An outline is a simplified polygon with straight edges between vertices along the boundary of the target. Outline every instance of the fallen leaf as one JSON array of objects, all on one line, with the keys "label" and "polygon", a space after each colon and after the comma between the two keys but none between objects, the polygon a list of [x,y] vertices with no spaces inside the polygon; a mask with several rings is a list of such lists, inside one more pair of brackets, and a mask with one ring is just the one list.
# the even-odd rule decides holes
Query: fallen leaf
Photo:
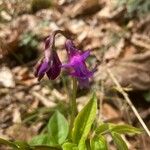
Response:
[{"label": "fallen leaf", "polygon": [[1,68],[0,69],[0,85],[1,85],[8,88],[14,88],[15,86],[15,81],[13,75],[11,71],[8,67],[3,67]]}]

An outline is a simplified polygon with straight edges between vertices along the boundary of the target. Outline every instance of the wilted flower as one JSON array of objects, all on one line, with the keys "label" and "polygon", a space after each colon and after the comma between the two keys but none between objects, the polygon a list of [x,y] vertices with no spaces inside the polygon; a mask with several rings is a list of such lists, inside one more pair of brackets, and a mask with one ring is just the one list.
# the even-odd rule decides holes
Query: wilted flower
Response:
[{"label": "wilted flower", "polygon": [[54,50],[52,45],[52,41],[50,37],[48,37],[45,42],[45,56],[40,63],[41,64],[38,64],[35,72],[35,76],[38,77],[38,80],[41,80],[46,73],[47,75],[50,80],[54,80],[60,73],[61,69],[61,62],[56,51]]},{"label": "wilted flower", "polygon": [[81,52],[80,50],[76,48],[74,44],[71,40],[67,40],[65,44],[65,45],[69,59],[68,58],[68,62],[67,64],[63,64],[62,67],[68,69],[69,69],[70,72],[69,73],[71,76],[76,77],[79,82],[80,87],[88,87],[89,83],[89,78],[92,77],[94,72],[95,72],[95,67],[92,71],[88,70],[88,69],[85,63],[86,59],[88,58],[90,54],[90,50],[84,51],[86,52]]}]

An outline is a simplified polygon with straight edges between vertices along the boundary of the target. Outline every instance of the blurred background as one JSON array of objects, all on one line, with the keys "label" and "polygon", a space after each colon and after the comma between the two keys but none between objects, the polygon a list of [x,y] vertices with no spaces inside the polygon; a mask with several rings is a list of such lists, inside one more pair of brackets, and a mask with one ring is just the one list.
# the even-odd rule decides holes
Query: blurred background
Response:
[{"label": "blurred background", "polygon": [[[137,127],[141,127],[136,117],[120,93],[115,90],[115,85],[107,72],[109,68],[120,84],[128,94],[135,107],[150,130],[150,0],[0,0],[0,137],[4,139],[29,141],[34,135],[45,132],[46,123],[49,118],[55,109],[59,109],[67,118],[69,113],[69,109],[67,93],[70,86],[69,78],[64,71],[56,81],[49,81],[46,77],[39,83],[34,76],[34,67],[37,62],[43,55],[45,38],[57,29],[65,30],[70,37],[81,50],[92,49],[91,56],[88,60],[88,64],[92,69],[97,62],[98,66],[94,76],[91,80],[89,89],[78,89],[77,101],[79,111],[89,99],[92,91],[95,90],[98,98],[99,106],[98,118],[105,122],[120,123],[127,123]],[[148,150],[150,146],[150,140],[145,134],[137,136],[123,136],[131,150]],[[59,56],[64,62],[66,59],[66,53],[64,47],[65,38],[58,35],[56,41]],[[111,150],[115,149],[109,136],[108,141]],[[0,148],[3,150],[6,148]]]}]

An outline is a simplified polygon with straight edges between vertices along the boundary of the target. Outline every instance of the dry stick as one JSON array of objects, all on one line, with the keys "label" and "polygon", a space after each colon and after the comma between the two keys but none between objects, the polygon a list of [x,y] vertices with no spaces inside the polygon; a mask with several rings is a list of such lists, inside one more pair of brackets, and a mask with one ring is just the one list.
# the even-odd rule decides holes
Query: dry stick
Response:
[{"label": "dry stick", "polygon": [[131,108],[135,115],[138,119],[144,129],[150,138],[150,132],[148,128],[140,116],[138,112],[132,103],[128,96],[128,95],[123,89],[113,74],[110,69],[107,69],[107,71],[109,75],[113,81],[116,85],[118,89],[118,90],[124,97],[124,98]]}]

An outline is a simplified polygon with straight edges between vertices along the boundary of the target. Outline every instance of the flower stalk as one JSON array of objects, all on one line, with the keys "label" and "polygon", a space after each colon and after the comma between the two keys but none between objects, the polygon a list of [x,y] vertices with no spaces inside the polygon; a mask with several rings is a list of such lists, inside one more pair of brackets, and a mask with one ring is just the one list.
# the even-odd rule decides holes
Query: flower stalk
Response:
[{"label": "flower stalk", "polygon": [[[37,66],[36,68],[35,75],[38,79],[39,81],[44,77],[45,73],[49,79],[49,80],[53,80],[57,78],[60,74],[62,69],[66,70],[68,73],[72,78],[73,85],[72,87],[72,91],[70,95],[70,102],[69,100],[71,110],[70,119],[70,128],[69,137],[71,137],[71,133],[73,128],[74,121],[77,114],[76,94],[77,92],[77,81],[80,88],[89,88],[90,78],[92,78],[95,71],[96,71],[96,67],[91,70],[89,70],[86,64],[86,61],[87,59],[90,55],[91,50],[82,51],[75,46],[74,42],[67,37],[67,33],[63,31],[59,30],[55,30],[51,35],[46,38],[45,43],[44,57],[43,58]],[[60,34],[67,38],[67,39],[65,43],[65,47],[67,54],[68,58],[66,63],[62,63],[60,59],[59,58],[57,51],[55,47],[55,39],[57,34]]]},{"label": "flower stalk", "polygon": [[74,121],[77,114],[77,105],[76,100],[77,86],[77,82],[76,78],[72,78],[72,93],[70,97],[70,102],[69,100],[71,109],[70,121],[69,134],[70,139],[71,138],[71,134],[73,127]]}]

